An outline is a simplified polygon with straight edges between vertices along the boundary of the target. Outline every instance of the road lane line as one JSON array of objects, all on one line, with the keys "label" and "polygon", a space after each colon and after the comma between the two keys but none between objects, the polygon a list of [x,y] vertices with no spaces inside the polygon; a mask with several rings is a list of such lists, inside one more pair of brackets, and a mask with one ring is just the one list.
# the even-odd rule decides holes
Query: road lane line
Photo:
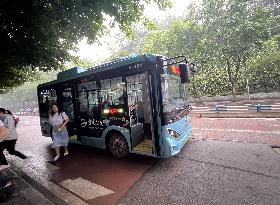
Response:
[{"label": "road lane line", "polygon": [[257,120],[272,121],[279,120],[280,118],[211,118],[203,117],[200,119],[215,120],[239,120],[237,121],[242,120]]},{"label": "road lane line", "polygon": [[225,165],[209,161],[205,161],[189,157],[179,156],[179,158],[187,159],[188,160],[199,163],[211,165],[219,167],[222,167],[227,169],[231,169],[243,172],[245,172],[253,174],[260,176],[262,176],[275,179],[280,180],[280,177],[278,176],[269,175],[265,173],[256,171],[257,170],[250,170],[245,168],[237,167],[229,165]]},{"label": "road lane line", "polygon": [[73,179],[68,179],[61,182],[60,185],[86,200],[90,200],[101,196],[105,196],[111,194],[115,193],[114,192],[101,186],[90,181],[82,178],[80,177],[77,178],[72,180]]},{"label": "road lane line", "polygon": [[206,131],[213,131],[228,132],[245,132],[252,133],[267,134],[275,134],[280,135],[280,131],[261,131],[249,130],[245,130],[229,129],[223,129],[207,128],[193,128],[193,130]]}]

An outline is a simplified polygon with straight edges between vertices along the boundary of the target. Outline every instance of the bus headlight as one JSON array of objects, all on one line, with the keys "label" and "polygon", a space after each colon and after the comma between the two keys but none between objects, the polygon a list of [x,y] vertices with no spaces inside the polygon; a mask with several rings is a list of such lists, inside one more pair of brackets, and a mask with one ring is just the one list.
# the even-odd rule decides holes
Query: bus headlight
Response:
[{"label": "bus headlight", "polygon": [[170,136],[177,139],[177,137],[178,139],[180,135],[181,134],[169,128],[167,128],[167,130]]}]

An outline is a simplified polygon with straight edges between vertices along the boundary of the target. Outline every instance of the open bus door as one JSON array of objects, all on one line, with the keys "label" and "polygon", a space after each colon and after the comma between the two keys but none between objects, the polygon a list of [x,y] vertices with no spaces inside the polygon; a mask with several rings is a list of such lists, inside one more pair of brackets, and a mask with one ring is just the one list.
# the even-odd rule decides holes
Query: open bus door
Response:
[{"label": "open bus door", "polygon": [[69,118],[69,121],[67,125],[67,129],[69,133],[70,139],[72,135],[77,137],[77,130],[76,123],[77,115],[75,111],[75,90],[74,86],[64,86],[66,87],[61,87],[57,89],[57,100],[60,107],[62,111],[64,111]]},{"label": "open bus door", "polygon": [[155,144],[153,128],[152,108],[150,87],[149,76],[146,72],[142,74],[139,74],[132,76],[127,77],[127,87],[128,101],[130,121],[130,128],[132,151],[134,153],[138,153],[152,156],[156,156]]}]

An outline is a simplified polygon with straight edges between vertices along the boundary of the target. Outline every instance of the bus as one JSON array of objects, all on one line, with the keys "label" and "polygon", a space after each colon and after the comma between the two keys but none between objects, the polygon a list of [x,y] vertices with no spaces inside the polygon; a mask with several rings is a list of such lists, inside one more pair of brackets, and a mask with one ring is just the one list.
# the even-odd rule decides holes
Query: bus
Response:
[{"label": "bus", "polygon": [[190,137],[192,132],[192,126],[190,116],[190,107],[188,103],[188,94],[187,85],[190,81],[191,72],[195,72],[195,66],[189,63],[186,58],[182,56],[171,58],[159,55],[146,54],[144,55],[136,55],[112,60],[111,62],[87,69],[77,67],[57,73],[57,79],[53,81],[38,85],[37,89],[38,95],[40,123],[42,135],[51,137],[49,118],[51,103],[57,103],[68,116],[70,120],[67,126],[69,134],[69,142],[93,147],[103,149],[108,149],[115,157],[124,157],[129,153],[133,153],[164,158],[173,156],[178,154]]}]

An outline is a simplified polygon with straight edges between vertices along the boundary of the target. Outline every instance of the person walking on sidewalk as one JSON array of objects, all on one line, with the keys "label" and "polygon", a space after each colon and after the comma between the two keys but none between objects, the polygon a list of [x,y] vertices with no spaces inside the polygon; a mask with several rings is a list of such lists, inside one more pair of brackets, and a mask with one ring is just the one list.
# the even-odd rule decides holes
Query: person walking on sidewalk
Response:
[{"label": "person walking on sidewalk", "polygon": [[64,156],[68,155],[68,150],[67,145],[68,147],[69,137],[68,132],[66,128],[66,125],[69,121],[69,119],[65,112],[60,111],[59,106],[56,104],[52,104],[51,109],[51,114],[49,119],[52,126],[52,131],[53,141],[52,148],[54,148],[56,153],[56,155],[54,159],[52,160],[56,161],[59,159],[60,155],[60,147],[64,147],[65,153],[64,151]]},{"label": "person walking on sidewalk", "polygon": [[[4,177],[0,171],[0,192],[3,190],[5,190],[4,193],[4,195],[1,193],[0,199],[0,203],[5,202],[5,200],[6,200],[8,196],[5,194],[7,193],[6,190],[5,189],[11,186],[12,186],[12,181],[10,177],[5,176]],[[8,133],[8,131],[5,127],[4,123],[0,120],[0,142],[4,140]],[[13,194],[15,193],[11,193],[9,190],[9,194]],[[8,195],[10,196],[12,195]]]},{"label": "person walking on sidewalk", "polygon": [[0,143],[0,164],[1,162],[0,170],[2,170],[9,167],[9,165],[3,152],[5,149],[10,153],[8,154],[14,155],[22,159],[26,159],[28,157],[16,150],[15,151],[15,147],[18,136],[16,129],[14,120],[12,115],[6,114],[6,110],[4,108],[0,108],[0,117],[1,119],[8,131],[8,133],[5,139],[1,142]]}]

